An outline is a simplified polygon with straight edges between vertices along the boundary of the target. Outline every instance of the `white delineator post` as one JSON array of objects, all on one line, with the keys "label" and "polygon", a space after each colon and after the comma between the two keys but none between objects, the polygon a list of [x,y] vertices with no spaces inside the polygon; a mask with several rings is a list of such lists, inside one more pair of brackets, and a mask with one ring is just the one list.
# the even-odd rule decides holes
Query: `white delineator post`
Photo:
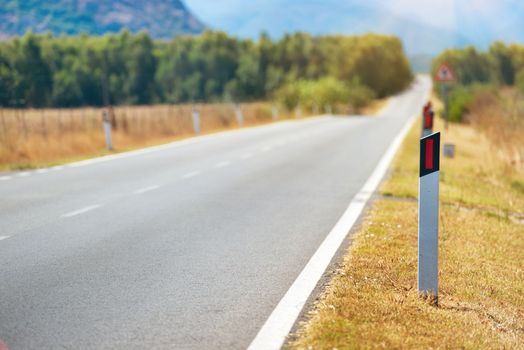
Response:
[{"label": "white delineator post", "polygon": [[424,137],[420,141],[420,162],[419,195],[419,219],[418,242],[418,291],[426,296],[431,296],[438,300],[438,232],[439,206],[439,179],[440,157],[440,132]]},{"label": "white delineator post", "polygon": [[272,117],[274,121],[278,119],[278,113],[279,115],[278,108],[275,104],[274,105],[273,103],[272,110]]},{"label": "white delineator post", "polygon": [[241,109],[240,104],[236,104],[235,109],[235,113],[237,122],[239,127],[242,127],[244,122],[244,117]]},{"label": "white delineator post", "polygon": [[113,148],[111,130],[111,123],[109,117],[109,113],[106,109],[103,112],[103,125],[106,141],[106,145],[108,150],[111,151]]},{"label": "white delineator post", "polygon": [[201,133],[200,132],[200,114],[195,105],[193,105],[192,108],[192,119],[194,131],[197,134]]}]

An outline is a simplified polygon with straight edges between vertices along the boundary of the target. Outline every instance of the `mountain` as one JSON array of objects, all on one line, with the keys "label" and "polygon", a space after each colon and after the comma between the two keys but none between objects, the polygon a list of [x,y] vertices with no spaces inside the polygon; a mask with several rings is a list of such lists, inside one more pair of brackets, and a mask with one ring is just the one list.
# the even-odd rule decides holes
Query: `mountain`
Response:
[{"label": "mountain", "polygon": [[299,0],[214,0],[186,0],[188,7],[197,13],[211,28],[220,29],[242,37],[257,37],[263,30],[276,39],[289,31],[304,31],[316,34],[359,34],[371,32],[397,35],[401,38],[409,55],[426,54],[434,55],[449,47],[462,47],[466,45],[474,45],[485,50],[493,41],[524,42],[524,2],[520,0],[438,0]]},{"label": "mountain", "polygon": [[36,33],[51,32],[57,35],[62,34],[72,35],[82,33],[100,35],[109,32],[117,32],[124,28],[128,28],[132,33],[145,29],[155,38],[170,38],[177,34],[184,33],[201,33],[205,27],[203,23],[192,14],[180,0],[0,0],[0,37],[7,37],[24,34],[30,28]]}]

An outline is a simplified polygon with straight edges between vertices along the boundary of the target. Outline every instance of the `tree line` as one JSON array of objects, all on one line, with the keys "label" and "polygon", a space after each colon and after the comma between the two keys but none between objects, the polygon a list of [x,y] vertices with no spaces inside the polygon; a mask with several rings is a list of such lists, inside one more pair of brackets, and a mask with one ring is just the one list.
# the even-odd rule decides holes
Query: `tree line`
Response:
[{"label": "tree line", "polygon": [[501,42],[495,42],[485,51],[479,51],[475,47],[470,46],[460,49],[450,49],[445,51],[433,60],[432,71],[434,74],[442,62],[446,62],[450,64],[457,76],[457,82],[462,85],[485,84],[505,85],[507,86],[514,85],[519,79],[524,81],[524,46],[517,44],[507,45]]},{"label": "tree line", "polygon": [[70,36],[35,35],[31,32],[0,43],[0,105],[12,107],[66,107],[137,104],[232,101],[237,102],[276,98],[278,94],[301,82],[301,91],[318,91],[324,89],[336,89],[332,92],[320,92],[313,95],[356,97],[357,102],[372,96],[381,97],[400,91],[412,80],[412,74],[399,38],[372,34],[361,36],[314,36],[304,33],[289,34],[278,40],[273,40],[263,33],[257,40],[243,39],[229,36],[223,32],[207,31],[198,36],[178,36],[169,41],[154,40],[145,32],[134,34],[123,32],[96,37],[84,35]]},{"label": "tree line", "polygon": [[[452,121],[460,121],[467,112],[476,95],[503,86],[511,86],[516,85],[524,93],[524,46],[517,44],[508,45],[501,42],[495,42],[485,51],[480,51],[471,46],[460,49],[450,49],[443,52],[432,61],[432,72],[434,76],[441,63],[446,62],[451,66],[457,77],[457,81],[449,92],[449,116]],[[435,84],[435,90],[440,93],[440,84]]]}]

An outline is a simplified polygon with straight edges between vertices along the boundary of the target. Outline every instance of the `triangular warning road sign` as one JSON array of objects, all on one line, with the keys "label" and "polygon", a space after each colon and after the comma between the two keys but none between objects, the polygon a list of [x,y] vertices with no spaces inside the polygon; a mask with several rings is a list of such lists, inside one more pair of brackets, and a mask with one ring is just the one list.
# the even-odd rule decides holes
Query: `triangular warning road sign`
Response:
[{"label": "triangular warning road sign", "polygon": [[436,80],[442,82],[452,82],[456,81],[456,77],[455,74],[451,68],[448,63],[442,63],[439,67],[436,74]]}]

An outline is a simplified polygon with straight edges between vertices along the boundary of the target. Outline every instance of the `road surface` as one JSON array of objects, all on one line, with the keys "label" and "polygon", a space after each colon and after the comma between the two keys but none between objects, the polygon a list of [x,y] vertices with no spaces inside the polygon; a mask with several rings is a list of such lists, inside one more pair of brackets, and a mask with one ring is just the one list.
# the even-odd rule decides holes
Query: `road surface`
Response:
[{"label": "road surface", "polygon": [[0,175],[0,339],[11,349],[245,349],[373,170],[395,136],[412,116],[419,112],[430,87],[429,78],[419,77],[409,90],[393,98],[378,117],[324,117],[277,123],[271,125],[192,139],[162,147],[69,166]]}]

